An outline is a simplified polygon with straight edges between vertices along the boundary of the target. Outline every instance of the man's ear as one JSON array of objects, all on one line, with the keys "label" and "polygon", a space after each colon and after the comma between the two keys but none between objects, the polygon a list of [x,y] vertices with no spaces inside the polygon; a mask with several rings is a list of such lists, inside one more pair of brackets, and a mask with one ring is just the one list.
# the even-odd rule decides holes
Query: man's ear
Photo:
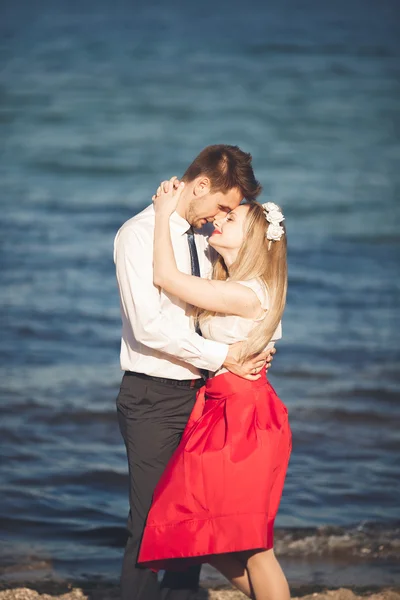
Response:
[{"label": "man's ear", "polygon": [[201,197],[209,193],[211,188],[211,183],[209,178],[205,176],[200,176],[202,177],[199,177],[195,184],[193,191],[194,195],[198,197]]}]

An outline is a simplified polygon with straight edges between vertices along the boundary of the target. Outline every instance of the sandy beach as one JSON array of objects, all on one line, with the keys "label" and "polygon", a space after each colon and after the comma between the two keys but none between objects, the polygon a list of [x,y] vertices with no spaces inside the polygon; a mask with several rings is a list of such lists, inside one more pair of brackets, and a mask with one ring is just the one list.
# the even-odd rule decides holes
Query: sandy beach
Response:
[{"label": "sandy beach", "polygon": [[[119,596],[118,585],[89,583],[78,588],[66,582],[55,582],[47,581],[12,585],[0,581],[0,600],[117,600]],[[378,590],[369,590],[365,588],[356,588],[352,589],[342,588],[335,590],[308,589],[304,588],[292,591],[292,599],[300,598],[307,600],[400,600],[400,588],[386,588]],[[245,596],[239,592],[228,588],[212,589],[203,588],[198,593],[197,600],[245,600]]]}]

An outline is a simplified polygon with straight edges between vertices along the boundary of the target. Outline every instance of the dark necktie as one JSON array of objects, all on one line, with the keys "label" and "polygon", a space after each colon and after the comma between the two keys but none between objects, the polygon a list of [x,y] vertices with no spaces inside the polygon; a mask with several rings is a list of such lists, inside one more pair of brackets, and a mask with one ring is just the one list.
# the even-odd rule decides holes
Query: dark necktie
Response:
[{"label": "dark necktie", "polygon": [[[190,255],[191,265],[191,274],[194,276],[200,277],[200,269],[199,262],[195,240],[193,228],[191,227],[187,232],[187,237]],[[202,335],[202,334],[197,321],[196,322],[195,330],[198,335]]]},{"label": "dark necktie", "polygon": [[187,232],[187,236],[189,248],[191,263],[191,274],[195,276],[199,277],[201,276],[200,271],[199,261],[196,247],[194,233],[191,227]]},{"label": "dark necktie", "polygon": [[[201,276],[199,262],[193,229],[194,228],[190,228],[187,232],[187,236],[190,255],[191,265],[191,274],[195,276],[200,277]],[[200,369],[203,379],[208,379],[208,370]],[[198,335],[202,336],[201,330],[196,320],[195,330]]]}]

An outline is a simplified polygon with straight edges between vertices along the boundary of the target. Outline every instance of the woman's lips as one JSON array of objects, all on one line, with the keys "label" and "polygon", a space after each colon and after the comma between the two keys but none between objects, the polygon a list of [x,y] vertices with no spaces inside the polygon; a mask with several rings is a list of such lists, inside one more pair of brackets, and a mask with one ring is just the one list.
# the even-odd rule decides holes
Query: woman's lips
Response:
[{"label": "woman's lips", "polygon": [[218,230],[214,229],[213,233],[211,234],[212,236],[217,234],[221,234],[222,233]]}]

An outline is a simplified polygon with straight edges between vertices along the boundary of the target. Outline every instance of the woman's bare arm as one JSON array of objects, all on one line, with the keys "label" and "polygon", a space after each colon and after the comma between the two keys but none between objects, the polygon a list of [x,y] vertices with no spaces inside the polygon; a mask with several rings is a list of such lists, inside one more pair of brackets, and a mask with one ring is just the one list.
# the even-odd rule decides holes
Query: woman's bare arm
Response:
[{"label": "woman's bare arm", "polygon": [[194,306],[219,313],[231,314],[249,318],[255,318],[259,316],[261,308],[260,302],[256,295],[250,288],[234,282],[210,280],[182,273],[177,267],[170,234],[170,216],[175,209],[183,188],[182,183],[173,197],[172,184],[170,193],[164,193],[155,199],[154,263],[153,278],[154,284]]}]

